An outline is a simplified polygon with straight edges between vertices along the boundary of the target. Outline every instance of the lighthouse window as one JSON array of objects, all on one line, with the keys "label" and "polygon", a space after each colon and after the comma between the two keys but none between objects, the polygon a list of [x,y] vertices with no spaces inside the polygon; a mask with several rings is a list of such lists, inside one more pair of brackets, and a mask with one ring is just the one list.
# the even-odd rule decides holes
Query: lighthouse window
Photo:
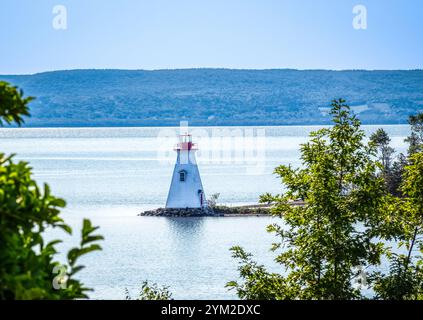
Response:
[{"label": "lighthouse window", "polygon": [[185,171],[181,171],[179,172],[180,176],[180,181],[183,182],[186,180],[186,173]]}]

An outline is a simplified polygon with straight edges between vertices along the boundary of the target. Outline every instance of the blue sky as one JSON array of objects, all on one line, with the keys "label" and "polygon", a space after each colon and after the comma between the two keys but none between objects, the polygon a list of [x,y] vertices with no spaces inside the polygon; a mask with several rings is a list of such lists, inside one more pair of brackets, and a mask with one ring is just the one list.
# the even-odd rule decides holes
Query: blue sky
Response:
[{"label": "blue sky", "polygon": [[[417,0],[152,0],[148,1],[136,0],[0,0],[0,74],[24,74],[53,70],[91,68],[150,69],[212,67],[257,69],[280,68],[319,69],[423,69],[423,0]],[[359,3],[365,5],[368,12],[368,29],[355,31],[352,24],[353,16],[352,8]],[[53,7],[59,4],[67,7],[67,30],[56,30],[52,27]]]}]

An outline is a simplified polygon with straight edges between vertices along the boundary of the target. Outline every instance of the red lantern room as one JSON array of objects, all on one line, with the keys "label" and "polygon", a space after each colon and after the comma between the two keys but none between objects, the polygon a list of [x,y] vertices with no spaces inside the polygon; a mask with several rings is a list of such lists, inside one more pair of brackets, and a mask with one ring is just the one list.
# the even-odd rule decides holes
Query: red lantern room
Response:
[{"label": "red lantern room", "polygon": [[174,150],[178,151],[183,150],[198,150],[197,145],[198,144],[193,143],[192,140],[192,135],[188,134],[182,134],[180,135],[179,136],[179,141],[176,145],[174,149]]}]

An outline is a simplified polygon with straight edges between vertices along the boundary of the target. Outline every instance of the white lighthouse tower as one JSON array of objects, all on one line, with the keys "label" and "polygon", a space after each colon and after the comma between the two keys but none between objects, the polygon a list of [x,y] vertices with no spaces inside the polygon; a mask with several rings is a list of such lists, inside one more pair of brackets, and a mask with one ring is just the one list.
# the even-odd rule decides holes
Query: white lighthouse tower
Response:
[{"label": "white lighthouse tower", "polygon": [[166,204],[166,208],[203,208],[207,207],[207,204],[196,160],[195,153],[198,150],[197,145],[192,142],[192,136],[189,134],[181,134],[179,137],[179,142],[174,148],[177,153],[177,158],[174,170]]}]

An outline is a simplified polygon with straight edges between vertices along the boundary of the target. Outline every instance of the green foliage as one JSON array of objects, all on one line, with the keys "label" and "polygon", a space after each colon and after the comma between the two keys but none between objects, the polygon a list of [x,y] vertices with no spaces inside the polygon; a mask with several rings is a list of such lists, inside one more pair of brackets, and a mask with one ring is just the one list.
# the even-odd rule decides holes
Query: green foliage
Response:
[{"label": "green foliage", "polygon": [[391,300],[423,300],[423,270],[421,265],[415,265],[407,262],[406,256],[393,254],[390,260],[391,261],[389,273],[386,275],[380,272],[376,272],[370,277],[374,283],[374,290],[376,293],[376,299]]},{"label": "green foliage", "polygon": [[385,299],[403,300],[408,299],[423,299],[423,152],[412,154],[409,160],[409,164],[405,168],[401,190],[403,194],[403,199],[397,199],[398,206],[393,211],[393,222],[402,227],[400,229],[394,228],[391,229],[391,237],[399,240],[399,249],[405,248],[405,252],[398,254],[389,254],[390,264],[390,272],[386,275],[378,272],[373,275],[375,285],[374,288],[378,298]]},{"label": "green foliage", "polygon": [[[331,112],[334,124],[332,128],[323,129],[312,133],[309,142],[301,146],[301,157],[303,165],[301,169],[294,169],[289,166],[280,166],[274,170],[280,177],[287,191],[280,195],[263,195],[261,202],[273,203],[273,214],[283,219],[283,227],[275,224],[268,227],[268,231],[275,233],[281,239],[271,248],[279,253],[275,260],[286,269],[286,276],[268,274],[263,268],[258,266],[238,248],[232,249],[236,257],[242,260],[240,270],[244,283],[230,282],[231,286],[237,288],[240,297],[254,298],[263,296],[278,299],[356,299],[362,297],[360,290],[352,284],[358,275],[357,269],[379,264],[384,248],[371,229],[384,216],[385,200],[384,180],[376,175],[379,164],[373,160],[376,150],[374,143],[364,144],[364,133],[360,128],[360,122],[351,112],[343,99],[333,101]],[[301,198],[305,201],[305,206],[291,206],[290,201]],[[269,289],[268,282],[273,282],[276,277],[276,283]]]},{"label": "green foliage", "polygon": [[405,167],[404,180],[402,186],[402,190],[405,195],[410,202],[413,208],[413,219],[417,219],[416,223],[423,218],[423,152],[412,154],[409,160],[410,164]]},{"label": "green foliage", "polygon": [[386,131],[380,128],[375,133],[371,135],[370,139],[377,147],[380,155],[379,159],[382,164],[384,174],[389,174],[391,170],[392,160],[392,155],[394,154],[394,150],[393,148],[389,146],[389,144],[391,140],[389,136],[386,132]]},{"label": "green foliage", "polygon": [[386,182],[388,189],[389,193],[396,197],[402,197],[402,193],[400,187],[402,182],[402,178],[404,173],[404,169],[408,162],[406,156],[402,155],[404,154],[400,154],[394,162],[390,171],[390,173],[386,178]]},{"label": "green foliage", "polygon": [[[397,179],[398,165],[402,163],[397,161],[393,163],[393,159],[394,149],[389,145],[391,140],[388,134],[383,129],[379,128],[376,132],[371,135],[370,140],[377,148],[378,152],[379,160],[382,166],[380,173],[385,182],[387,190],[392,194],[396,194],[399,186],[397,183]],[[402,173],[400,172],[400,178]]]},{"label": "green foliage", "polygon": [[217,202],[220,195],[220,193],[215,193],[211,195],[208,200],[208,205],[212,208],[216,207],[217,206]]},{"label": "green foliage", "polygon": [[[164,286],[165,287],[159,287],[155,282],[151,285],[149,285],[148,281],[144,281],[143,283],[138,297],[137,300],[172,300],[172,295],[168,287]],[[126,300],[132,300],[132,299],[129,293],[128,289],[125,290]]]},{"label": "green foliage", "polygon": [[[404,172],[404,168],[408,165],[408,161],[407,157],[400,153],[395,161],[392,161],[392,156],[395,150],[389,146],[390,139],[386,132],[382,129],[378,129],[376,133],[371,136],[371,140],[378,148],[380,156],[379,159],[382,164],[382,170],[381,174],[385,181],[389,193],[394,196],[399,197],[403,196],[400,188]],[[419,113],[416,115],[411,115],[408,120],[411,127],[411,134],[404,140],[409,144],[408,153],[408,157],[409,157],[416,153],[423,151],[423,113]]]},{"label": "green foliage", "polygon": [[81,237],[80,246],[73,248],[68,252],[67,257],[69,268],[69,273],[70,278],[68,278],[67,283],[67,287],[64,293],[70,298],[88,298],[85,292],[91,291],[91,289],[84,287],[80,281],[73,278],[75,274],[85,267],[82,265],[77,265],[77,262],[80,257],[94,251],[102,250],[101,246],[96,243],[97,242],[104,239],[103,236],[93,234],[99,227],[92,226],[91,221],[84,218],[81,233]]},{"label": "green foliage", "polygon": [[[372,135],[368,145],[363,143],[364,134],[357,119],[349,114],[349,109],[341,99],[333,102],[332,111],[335,125],[331,128],[320,130],[311,134],[310,141],[301,147],[303,169],[293,169],[289,166],[279,166],[275,171],[280,177],[287,190],[284,194],[273,196],[267,193],[261,197],[262,202],[273,204],[273,213],[283,219],[283,226],[275,224],[269,226],[267,230],[279,236],[280,241],[274,244],[272,249],[280,252],[275,260],[285,268],[286,275],[271,274],[251,259],[251,255],[238,247],[232,248],[234,257],[240,261],[239,270],[243,283],[231,282],[227,286],[236,289],[240,298],[247,299],[350,299],[363,298],[361,290],[363,285],[373,289],[376,299],[402,300],[423,299],[423,154],[421,150],[423,139],[423,115],[411,116],[412,134],[407,140],[410,144],[409,157],[401,156],[391,165],[393,150],[389,147],[390,137],[381,129]],[[390,265],[387,274],[379,270],[381,258],[385,255]],[[288,201],[300,198],[306,202],[304,206],[291,206]],[[362,267],[375,269],[363,279]],[[397,246],[394,250],[386,245],[387,240]],[[372,160],[378,153],[380,162]],[[353,282],[360,282],[360,287],[355,286]]]},{"label": "green foliage", "polygon": [[410,116],[408,121],[411,127],[412,131],[411,135],[405,141],[409,143],[409,148],[408,152],[410,156],[414,154],[415,153],[423,151],[423,112]]},{"label": "green foliage", "polygon": [[66,288],[56,290],[52,285],[57,273],[52,271],[61,265],[53,259],[57,252],[56,245],[62,241],[54,240],[48,243],[44,241],[43,234],[46,228],[60,228],[70,234],[71,229],[60,216],[60,209],[65,206],[65,201],[52,195],[47,184],[41,190],[31,176],[31,169],[26,162],[13,163],[12,157],[0,153],[0,299],[59,299],[86,298],[87,289],[73,276],[84,267],[76,265],[77,259],[88,252],[101,249],[97,244],[90,244],[94,241],[102,239],[102,237],[91,233],[96,229],[92,227],[89,220],[84,220],[80,247],[71,249],[68,254],[68,259]]},{"label": "green foliage", "polygon": [[285,289],[285,280],[281,275],[274,273],[268,273],[263,265],[259,265],[254,261],[252,259],[252,255],[245,252],[240,246],[236,246],[231,249],[233,257],[239,260],[239,269],[240,275],[245,281],[241,284],[235,281],[228,282],[226,286],[230,289],[233,289],[237,291],[237,295],[242,299],[251,300],[270,300],[291,299],[295,297],[294,295],[289,295],[290,291]]},{"label": "green foliage", "polygon": [[23,91],[19,90],[15,87],[11,86],[6,82],[0,80],[0,126],[4,126],[4,123],[8,124],[15,123],[21,125],[24,121],[22,116],[29,116],[28,103],[34,98],[30,97],[23,98]]},{"label": "green foliage", "polygon": [[[46,228],[60,228],[69,234],[73,231],[63,220],[60,216],[60,209],[65,207],[65,201],[52,195],[49,187],[45,184],[41,189],[32,178],[32,173],[28,163],[22,161],[15,163],[12,156],[6,156],[0,152],[0,299],[63,299],[86,298],[88,289],[73,276],[84,267],[77,264],[78,258],[90,252],[101,249],[95,242],[104,238],[92,234],[97,228],[92,226],[89,220],[84,219],[80,246],[69,251],[67,265],[63,266],[54,259],[57,252],[56,247],[62,240],[55,240],[45,243],[43,235]],[[22,116],[29,114],[27,105],[31,98],[23,98],[22,93],[4,83],[0,83],[0,119],[7,123],[14,122],[19,125],[23,122]]]}]

